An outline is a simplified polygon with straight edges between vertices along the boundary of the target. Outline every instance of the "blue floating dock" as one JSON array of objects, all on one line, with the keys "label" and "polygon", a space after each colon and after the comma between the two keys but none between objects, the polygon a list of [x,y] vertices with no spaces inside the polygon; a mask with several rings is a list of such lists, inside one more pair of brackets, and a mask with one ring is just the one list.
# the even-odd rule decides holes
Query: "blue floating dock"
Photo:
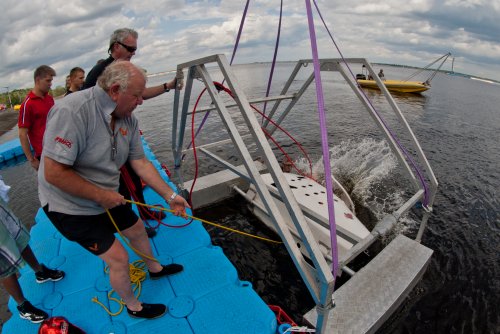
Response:
[{"label": "blue floating dock", "polygon": [[[66,276],[62,281],[37,284],[33,272],[28,265],[21,269],[20,283],[28,300],[34,305],[43,309],[51,316],[63,316],[88,333],[106,334],[159,333],[207,333],[230,334],[241,333],[276,334],[278,329],[277,321],[274,313],[253,289],[250,282],[240,281],[236,269],[226,257],[220,247],[212,245],[209,235],[199,221],[194,221],[186,227],[176,228],[161,226],[156,236],[151,239],[154,255],[164,264],[175,262],[184,265],[184,271],[179,274],[157,280],[145,279],[139,300],[151,303],[165,303],[168,307],[168,313],[161,318],[150,320],[130,318],[125,310],[116,316],[111,316],[99,305],[91,301],[95,297],[113,312],[119,310],[119,305],[107,297],[111,288],[108,274],[104,272],[105,264],[101,259],[91,254],[74,242],[66,240],[49,221],[44,212],[40,209],[36,217],[36,224],[32,227],[30,244],[39,261],[66,272]],[[3,333],[37,333],[39,326],[19,317],[14,300],[10,298],[8,307],[14,315],[3,325]],[[146,155],[153,163],[165,180],[175,189],[145,141],[143,140]],[[165,203],[161,197],[147,187],[144,192],[147,204]],[[168,213],[164,221],[171,225],[183,226],[187,221]],[[140,258],[129,248],[130,263]]]},{"label": "blue floating dock", "polygon": [[23,161],[25,160],[25,156],[20,143],[20,139],[16,138],[1,144],[0,145],[0,167],[7,165],[14,164],[20,160]]}]

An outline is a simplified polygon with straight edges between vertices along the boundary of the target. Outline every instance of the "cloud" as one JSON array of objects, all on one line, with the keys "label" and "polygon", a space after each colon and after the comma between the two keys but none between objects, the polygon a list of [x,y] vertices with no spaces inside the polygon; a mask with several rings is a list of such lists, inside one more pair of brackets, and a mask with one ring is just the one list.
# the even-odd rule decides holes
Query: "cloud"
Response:
[{"label": "cloud", "polygon": [[[225,53],[230,59],[245,2],[228,0],[202,0],[198,1],[178,0],[136,2],[83,0],[72,1],[52,0],[24,2],[4,0],[2,4],[6,10],[0,30],[0,85],[19,88],[32,86],[32,74],[37,65],[48,64],[55,68],[58,74],[54,83],[62,85],[65,76],[73,66],[79,66],[89,71],[98,59],[107,57],[107,45],[111,32],[120,27],[131,27],[139,32],[138,51],[133,61],[151,73],[173,69],[179,63],[216,53]],[[371,61],[423,66],[449,51],[456,57],[456,71],[500,80],[499,60],[500,0],[410,0],[403,3],[398,0],[375,1],[365,0],[316,0],[327,24],[344,55],[348,57],[366,57]],[[279,2],[268,0],[250,1],[247,17],[235,63],[272,60],[279,16]],[[292,60],[310,57],[310,43],[304,2],[300,0],[284,1],[281,39],[278,60]],[[336,50],[320,21],[313,4],[320,57],[339,57]]]}]

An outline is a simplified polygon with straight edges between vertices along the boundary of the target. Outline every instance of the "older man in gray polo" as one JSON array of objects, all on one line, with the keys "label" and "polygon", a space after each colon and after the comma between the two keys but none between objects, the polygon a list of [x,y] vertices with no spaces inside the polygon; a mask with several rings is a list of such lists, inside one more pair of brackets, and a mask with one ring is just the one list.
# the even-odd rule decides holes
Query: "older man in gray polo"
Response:
[{"label": "older man in gray polo", "polygon": [[166,312],[166,305],[141,303],[134,295],[130,283],[128,254],[124,247],[114,236],[115,228],[104,209],[109,209],[119,228],[146,263],[151,278],[155,279],[183,271],[182,265],[176,264],[162,265],[153,258],[151,247],[142,222],[126,203],[122,195],[118,191],[120,173],[119,168],[128,160],[134,171],[155,191],[164,198],[176,215],[184,215],[189,204],[166,184],[152,164],[145,157],[140,137],[138,122],[132,113],[137,106],[142,104],[146,78],[143,72],[128,61],[119,61],[108,66],[95,87],[69,95],[54,107],[49,114],[44,139],[43,155],[38,176],[40,199],[45,212],[57,229],[68,239],[76,242],[89,251],[104,260],[110,269],[110,282],[113,288],[124,301],[130,316],[144,318],[157,318]]}]

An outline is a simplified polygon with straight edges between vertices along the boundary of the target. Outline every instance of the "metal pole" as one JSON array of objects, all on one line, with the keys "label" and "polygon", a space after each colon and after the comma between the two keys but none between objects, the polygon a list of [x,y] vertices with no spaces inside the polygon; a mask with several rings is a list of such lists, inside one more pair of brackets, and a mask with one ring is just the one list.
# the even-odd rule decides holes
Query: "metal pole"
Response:
[{"label": "metal pole", "polygon": [[2,87],[5,88],[7,91],[8,99],[9,101],[10,107],[12,110],[13,105],[12,107],[12,103],[10,95],[9,86],[4,86],[6,87]]},{"label": "metal pole", "polygon": [[10,94],[9,88],[7,85],[7,92],[10,105],[11,110],[13,107]]}]

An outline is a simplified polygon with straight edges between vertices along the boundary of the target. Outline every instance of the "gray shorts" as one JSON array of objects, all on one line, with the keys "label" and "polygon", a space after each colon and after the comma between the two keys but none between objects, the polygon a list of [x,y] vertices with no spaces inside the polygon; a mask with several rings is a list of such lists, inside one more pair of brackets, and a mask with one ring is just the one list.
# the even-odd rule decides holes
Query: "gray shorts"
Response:
[{"label": "gray shorts", "polygon": [[30,236],[26,228],[7,206],[7,205],[0,197],[0,278],[5,278],[17,272],[18,268],[23,264],[23,260],[20,253],[25,249],[29,242]]}]

